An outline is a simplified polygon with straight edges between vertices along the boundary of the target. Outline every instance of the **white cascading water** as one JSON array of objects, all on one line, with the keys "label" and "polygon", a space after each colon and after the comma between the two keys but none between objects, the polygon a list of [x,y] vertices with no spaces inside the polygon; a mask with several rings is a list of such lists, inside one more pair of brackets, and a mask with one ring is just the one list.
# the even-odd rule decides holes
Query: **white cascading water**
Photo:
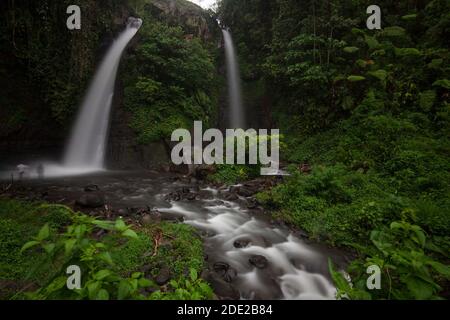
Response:
[{"label": "white cascading water", "polygon": [[225,48],[227,71],[229,98],[230,117],[229,122],[230,128],[245,128],[245,116],[243,108],[241,88],[241,82],[239,69],[236,52],[233,42],[231,34],[229,30],[223,29],[222,31],[223,33]]},{"label": "white cascading water", "polygon": [[110,114],[116,77],[118,68],[122,54],[128,44],[135,35],[142,24],[142,19],[129,18],[126,28],[114,42],[106,55],[92,81],[82,105],[67,148],[64,160],[64,167],[73,169],[88,170],[102,170],[104,166],[105,148],[106,148]]},{"label": "white cascading water", "polygon": [[[208,261],[215,261],[226,262],[237,272],[237,276],[233,281],[234,286],[238,289],[242,299],[272,300],[270,299],[309,300],[336,299],[336,290],[328,275],[328,253],[319,251],[313,244],[309,244],[293,235],[286,229],[274,227],[263,221],[250,215],[247,211],[234,202],[224,201],[217,202],[218,190],[204,189],[214,195],[211,200],[203,200],[200,210],[197,203],[172,202],[170,208],[158,208],[158,212],[180,215],[184,217],[185,223],[206,231],[209,236],[205,240],[205,251],[208,255]],[[254,255],[264,256],[268,261],[268,266],[264,270],[256,268],[249,263],[249,257]],[[244,239],[249,245],[236,249],[235,242]]]}]

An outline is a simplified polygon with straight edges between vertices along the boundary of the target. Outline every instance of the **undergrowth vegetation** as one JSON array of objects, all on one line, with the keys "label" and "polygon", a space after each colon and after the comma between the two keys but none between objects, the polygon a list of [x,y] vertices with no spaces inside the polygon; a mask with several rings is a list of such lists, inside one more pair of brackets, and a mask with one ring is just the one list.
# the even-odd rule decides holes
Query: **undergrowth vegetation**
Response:
[{"label": "undergrowth vegetation", "polygon": [[[16,202],[12,200],[0,200],[1,251],[2,256],[0,268],[2,298],[19,299],[85,299],[98,300],[119,299],[208,299],[212,297],[212,291],[208,284],[199,278],[203,265],[203,253],[201,240],[195,236],[192,228],[185,225],[165,223],[136,228],[125,224],[124,220],[106,221],[74,212],[66,206]],[[81,288],[73,290],[67,288],[67,267],[77,265],[81,271]],[[154,280],[162,268],[168,268],[171,279],[167,286],[158,286]],[[155,238],[167,240],[160,246],[155,245]]]},{"label": "undergrowth vegetation", "polygon": [[[449,53],[448,46],[449,2],[440,0],[426,1],[419,4],[408,1],[394,4],[385,0],[378,3],[384,13],[382,30],[368,30],[365,25],[367,1],[347,1],[309,2],[303,6],[294,1],[246,1],[222,0],[219,9],[222,19],[234,32],[246,82],[264,81],[268,92],[259,99],[270,97],[272,104],[273,126],[281,129],[287,145],[287,152],[282,153],[285,162],[289,163],[291,175],[279,186],[258,195],[258,200],[272,211],[274,216],[308,232],[311,237],[334,245],[356,249],[359,257],[349,270],[354,286],[336,276],[336,281],[341,290],[341,297],[351,298],[398,299],[432,299],[442,295],[448,298],[448,255],[450,247],[450,146]],[[383,289],[374,293],[365,287],[366,271],[368,265],[377,265],[382,269]],[[251,21],[265,21],[256,28]],[[302,167],[313,168],[305,171]]]}]

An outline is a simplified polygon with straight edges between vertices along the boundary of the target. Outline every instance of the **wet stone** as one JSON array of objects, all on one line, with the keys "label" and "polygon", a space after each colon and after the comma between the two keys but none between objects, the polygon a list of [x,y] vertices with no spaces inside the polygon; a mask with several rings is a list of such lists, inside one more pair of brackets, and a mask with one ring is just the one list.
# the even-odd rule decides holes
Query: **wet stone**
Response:
[{"label": "wet stone", "polygon": [[76,202],[76,204],[82,207],[89,208],[97,208],[102,207],[105,203],[103,197],[97,194],[85,194],[87,195],[82,195]]},{"label": "wet stone", "polygon": [[236,279],[238,274],[236,269],[230,267],[222,276],[225,281],[229,283]]},{"label": "wet stone", "polygon": [[216,273],[220,274],[227,271],[230,267],[230,265],[228,263],[224,262],[216,262],[215,264],[214,262],[213,268]]},{"label": "wet stone", "polygon": [[254,209],[258,207],[258,203],[257,203],[256,199],[252,199],[254,198],[250,199],[249,199],[247,203],[247,208],[250,209]]},{"label": "wet stone", "polygon": [[237,195],[233,193],[231,193],[227,195],[226,194],[225,199],[228,201],[235,201],[239,199]]},{"label": "wet stone", "polygon": [[236,269],[232,268],[228,263],[222,262],[218,262],[213,265],[213,268],[216,274],[220,276],[221,278],[227,282],[231,282],[236,278],[238,274]]},{"label": "wet stone", "polygon": [[98,186],[94,184],[90,184],[92,185],[87,185],[84,189],[85,192],[96,192],[100,190]]},{"label": "wet stone", "polygon": [[234,242],[234,247],[239,249],[241,248],[245,248],[249,246],[250,242],[250,240],[244,239],[239,239]]},{"label": "wet stone", "polygon": [[186,199],[190,201],[192,201],[196,199],[196,194],[194,193],[189,193],[188,195],[187,193]]},{"label": "wet stone", "polygon": [[243,197],[249,197],[253,196],[256,192],[256,191],[247,187],[240,187],[237,192],[238,194],[239,195]]},{"label": "wet stone", "polygon": [[182,188],[182,193],[186,194],[189,193],[190,193],[190,188],[186,187]]},{"label": "wet stone", "polygon": [[164,285],[169,282],[170,278],[170,271],[167,267],[163,267],[158,274],[155,279],[155,282],[160,286]]},{"label": "wet stone", "polygon": [[225,281],[218,276],[210,273],[207,278],[208,281],[213,289],[214,293],[220,298],[222,299],[239,300],[240,298],[240,294],[238,290],[233,286],[229,283]]},{"label": "wet stone", "polygon": [[266,257],[260,255],[257,255],[250,257],[249,261],[251,265],[252,265],[259,269],[263,269],[267,268],[268,264],[268,261]]}]

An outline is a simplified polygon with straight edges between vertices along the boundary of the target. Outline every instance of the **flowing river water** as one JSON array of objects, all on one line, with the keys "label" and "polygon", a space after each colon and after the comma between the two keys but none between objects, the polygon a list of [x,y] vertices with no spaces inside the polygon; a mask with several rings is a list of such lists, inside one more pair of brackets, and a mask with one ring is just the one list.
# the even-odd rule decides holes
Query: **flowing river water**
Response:
[{"label": "flowing river water", "polygon": [[328,259],[330,258],[339,266],[345,265],[345,258],[342,253],[310,241],[302,234],[291,230],[285,225],[272,221],[262,207],[247,206],[249,198],[238,196],[229,202],[230,187],[214,187],[178,176],[153,172],[108,172],[82,177],[60,178],[40,181],[32,180],[22,182],[24,195],[29,198],[38,198],[43,197],[45,201],[60,203],[72,203],[86,194],[84,186],[94,184],[100,189],[99,193],[108,207],[117,215],[126,216],[142,208],[148,212],[157,212],[164,219],[177,219],[197,228],[202,235],[208,268],[204,276],[217,291],[217,295],[224,298],[253,299],[335,299],[335,290],[328,271]]}]

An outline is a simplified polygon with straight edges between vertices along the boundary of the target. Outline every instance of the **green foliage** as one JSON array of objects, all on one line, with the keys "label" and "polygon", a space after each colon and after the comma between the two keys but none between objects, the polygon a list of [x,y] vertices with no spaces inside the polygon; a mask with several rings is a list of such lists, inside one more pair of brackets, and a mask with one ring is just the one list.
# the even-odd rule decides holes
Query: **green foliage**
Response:
[{"label": "green foliage", "polygon": [[369,232],[374,228],[394,219],[399,209],[403,208],[404,204],[401,198],[389,195],[388,188],[379,177],[349,170],[341,165],[327,167],[319,167],[313,170],[312,175],[305,175],[298,172],[293,172],[292,176],[287,179],[286,183],[278,186],[268,192],[258,195],[258,200],[273,208],[277,216],[307,231],[312,237],[342,245],[352,241],[366,242]]},{"label": "green foliage", "polygon": [[205,281],[199,278],[196,269],[191,268],[189,272],[189,279],[184,279],[174,280],[170,281],[170,285],[174,291],[166,292],[157,291],[151,294],[150,299],[155,300],[205,300],[212,299],[213,295],[213,291]]},{"label": "green foliage", "polygon": [[[185,299],[202,299],[211,298],[211,289],[207,283],[199,279],[192,280],[192,276],[200,272],[203,267],[203,250],[201,240],[195,236],[193,228],[185,225],[166,223],[146,227],[136,232],[122,220],[104,221],[73,212],[69,208],[59,205],[40,205],[24,203],[11,200],[1,200],[0,205],[0,228],[2,232],[0,273],[2,278],[15,281],[20,287],[14,291],[2,293],[2,297],[34,299],[94,299],[98,300],[119,299],[171,299],[178,288]],[[162,265],[170,266],[170,271],[178,286],[163,290],[146,276],[154,277]],[[79,265],[82,273],[82,290],[69,291],[66,287],[66,268],[70,265]],[[155,249],[153,240],[157,234],[171,241]],[[34,292],[24,293],[32,282],[40,288]],[[144,265],[149,267],[153,273],[144,275],[140,270]],[[26,238],[30,239],[34,233],[33,240],[26,242]],[[186,269],[191,275],[187,278]],[[152,295],[148,292],[160,292]]]},{"label": "green foliage", "polygon": [[209,178],[211,181],[221,183],[232,184],[251,179],[257,177],[260,173],[260,167],[255,165],[256,166],[244,165],[217,165],[217,171],[212,175]]},{"label": "green foliage", "polygon": [[[27,240],[38,232],[44,221],[48,221],[52,227],[59,227],[61,222],[65,223],[69,221],[70,217],[62,218],[57,217],[58,213],[66,214],[58,208],[51,210],[41,205],[24,203],[13,200],[8,200],[0,199],[0,227],[1,231],[0,248],[0,278],[4,280],[17,281],[17,287],[15,290],[28,286],[30,282],[43,283],[51,273],[51,268],[44,257],[38,254],[32,253],[25,255],[20,254],[20,250]],[[15,293],[13,288],[10,290],[6,290],[0,294],[0,298],[9,298]]]},{"label": "green foliage", "polygon": [[[441,254],[445,252],[433,243],[419,226],[410,223],[403,220],[393,222],[387,227],[372,231],[370,237],[372,245],[362,249],[357,246],[364,254],[361,258],[354,261],[348,269],[351,276],[353,285],[347,282],[341,274],[331,269],[338,291],[338,297],[349,299],[415,299],[421,300],[428,299],[439,299],[438,295],[443,289],[438,283],[450,279],[450,267],[439,262],[433,256]],[[366,285],[367,275],[365,271],[370,265],[377,265],[382,271],[381,277],[382,281],[380,290],[368,290]]]},{"label": "green foliage", "polygon": [[137,133],[139,142],[144,144],[164,138],[168,138],[175,129],[182,128],[190,128],[194,120],[203,120],[206,126],[215,116],[215,105],[216,83],[214,79],[215,71],[212,56],[198,39],[187,40],[184,36],[182,29],[178,27],[172,27],[160,22],[154,22],[151,16],[147,14],[144,17],[145,23],[139,32],[142,38],[134,54],[128,57],[124,70],[126,70],[125,105],[131,111],[133,116],[130,125]]},{"label": "green foliage", "polygon": [[[73,217],[73,223],[67,227],[66,232],[54,235],[55,239],[51,239],[51,230],[48,223],[43,226],[33,240],[26,243],[22,248],[21,252],[37,248],[45,254],[49,260],[59,267],[55,274],[45,287],[27,295],[32,299],[45,299],[66,298],[99,300],[118,299],[139,299],[144,297],[138,291],[152,284],[144,278],[143,274],[135,273],[129,278],[124,278],[110,268],[114,263],[110,253],[113,247],[118,245],[108,241],[99,241],[92,236],[95,231],[104,230],[110,232],[109,236],[119,242],[123,239],[137,239],[137,234],[120,219],[113,222],[102,221],[76,213]],[[66,286],[66,268],[73,264],[81,267],[83,278],[83,287],[79,290],[69,291]]]}]

